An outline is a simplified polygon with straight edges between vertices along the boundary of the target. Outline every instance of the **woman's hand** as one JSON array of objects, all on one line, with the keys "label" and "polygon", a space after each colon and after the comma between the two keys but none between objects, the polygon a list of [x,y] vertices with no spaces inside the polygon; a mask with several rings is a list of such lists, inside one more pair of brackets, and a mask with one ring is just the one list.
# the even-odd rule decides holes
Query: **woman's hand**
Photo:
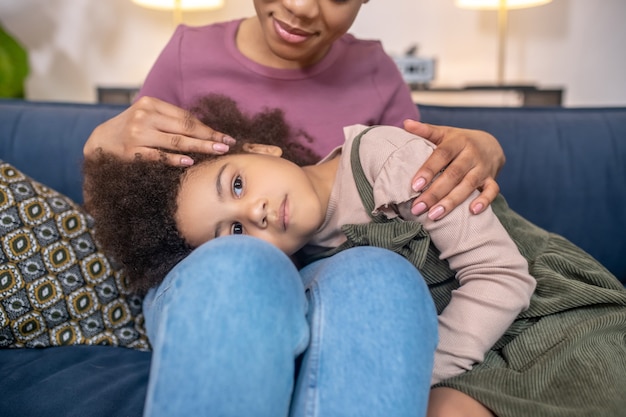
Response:
[{"label": "woman's hand", "polygon": [[429,399],[427,417],[495,417],[493,413],[480,403],[471,397],[461,392],[451,388],[443,387],[431,389]]},{"label": "woman's hand", "polygon": [[[405,120],[404,127],[407,131],[422,137],[438,145],[433,153],[417,172],[412,181],[413,190],[423,190],[426,185],[431,185],[413,202],[412,214],[418,215],[429,209],[428,217],[434,220],[440,219],[470,196],[474,190],[479,189],[481,193],[470,205],[471,212],[477,214],[483,211],[495,198],[500,190],[495,178],[505,161],[504,153],[496,138],[487,132],[443,126],[432,125],[411,120]],[[441,174],[433,180],[441,171]]]},{"label": "woman's hand", "polygon": [[204,125],[189,112],[178,107],[158,99],[149,97],[142,97],[123,112],[98,126],[89,137],[84,147],[84,155],[87,159],[99,149],[117,156],[123,159],[132,159],[138,154],[148,159],[153,160],[165,158],[170,165],[193,165],[193,160],[185,154],[192,152],[214,154],[223,154],[229,150],[229,145],[235,144],[235,140]]}]

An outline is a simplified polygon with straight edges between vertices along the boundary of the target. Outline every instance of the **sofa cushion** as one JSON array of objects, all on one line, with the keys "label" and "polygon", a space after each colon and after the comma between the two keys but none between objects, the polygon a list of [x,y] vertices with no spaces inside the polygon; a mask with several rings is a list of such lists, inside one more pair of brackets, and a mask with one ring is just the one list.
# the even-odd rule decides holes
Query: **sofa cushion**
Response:
[{"label": "sofa cushion", "polygon": [[144,328],[140,297],[127,291],[122,271],[102,253],[92,234],[93,219],[70,199],[30,178],[8,163],[0,161],[0,347],[42,347],[78,344],[123,346],[144,350],[150,349]]},{"label": "sofa cushion", "polygon": [[0,352],[0,390],[2,397],[0,404],[0,416],[40,417],[45,416],[90,417],[138,417],[142,416],[148,381],[151,357],[151,353],[137,350],[118,347],[75,345],[42,349],[6,349]]}]

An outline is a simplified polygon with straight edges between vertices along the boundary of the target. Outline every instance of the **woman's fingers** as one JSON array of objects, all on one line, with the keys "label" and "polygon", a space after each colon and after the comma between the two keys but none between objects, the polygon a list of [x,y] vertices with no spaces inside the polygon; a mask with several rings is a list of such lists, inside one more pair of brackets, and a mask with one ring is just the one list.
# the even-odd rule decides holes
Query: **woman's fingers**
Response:
[{"label": "woman's fingers", "polygon": [[488,178],[485,183],[482,187],[480,195],[470,203],[470,209],[473,214],[478,214],[484,211],[494,200],[500,192],[500,188],[497,182],[492,178]]},{"label": "woman's fingers", "polygon": [[155,117],[152,121],[155,129],[164,133],[171,133],[169,140],[169,144],[164,144],[168,149],[190,151],[200,151],[204,150],[211,152],[211,147],[205,147],[200,145],[194,140],[198,140],[231,145],[235,144],[235,139],[227,135],[217,131],[199,121],[191,112],[157,99],[151,100],[158,100],[153,103],[156,111],[161,117]]},{"label": "woman's fingers", "polygon": [[499,187],[494,178],[504,162],[504,155],[498,141],[491,135],[482,131],[426,124],[409,120],[405,122],[405,129],[438,145],[433,153],[419,169],[412,180],[413,189],[424,192],[413,202],[412,212],[417,215],[428,210],[430,219],[440,219],[464,201],[477,189],[482,190],[481,194],[471,202],[470,209],[476,214],[482,212],[495,198],[499,192]]},{"label": "woman's fingers", "polygon": [[149,97],[142,97],[120,114],[98,126],[92,133],[85,145],[84,150],[85,157],[89,157],[97,150],[115,155],[121,158],[130,159],[134,158],[138,155],[151,159],[164,159],[172,165],[192,165],[193,161],[188,154],[193,153],[222,154],[228,151],[230,146],[236,143],[234,139],[203,124],[188,111],[158,99]]},{"label": "woman's fingers", "polygon": [[[462,140],[451,140],[452,136],[450,130],[451,128],[424,123],[411,120],[406,120],[404,124],[405,130],[415,135],[420,136],[437,145],[438,147],[422,166],[417,171],[412,181],[413,188],[417,191],[421,189],[428,184],[461,152],[463,145]],[[447,139],[447,146],[443,147],[439,146],[445,139]]]},{"label": "woman's fingers", "polygon": [[[178,160],[179,154],[196,153],[221,154],[229,151],[229,146],[237,143],[234,139],[203,124],[190,112],[160,100],[152,98],[143,97],[136,103],[138,107],[131,115],[128,123],[133,131],[127,141],[129,148],[156,148],[168,154],[172,151],[172,155]],[[145,103],[140,102],[145,99]]]}]

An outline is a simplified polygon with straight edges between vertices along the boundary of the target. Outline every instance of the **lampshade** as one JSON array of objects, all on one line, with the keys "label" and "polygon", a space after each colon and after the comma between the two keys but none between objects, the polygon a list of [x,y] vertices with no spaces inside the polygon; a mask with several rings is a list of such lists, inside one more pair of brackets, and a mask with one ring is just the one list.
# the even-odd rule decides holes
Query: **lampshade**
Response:
[{"label": "lampshade", "polygon": [[477,9],[498,10],[498,49],[497,72],[497,84],[501,85],[504,84],[506,52],[507,13],[509,9],[519,9],[543,5],[551,2],[553,0],[455,0],[456,6],[460,8],[473,9]]},{"label": "lampshade", "polygon": [[173,11],[173,20],[175,27],[182,22],[182,11],[190,11],[211,10],[221,8],[224,4],[224,0],[132,0],[134,3],[143,7],[160,10],[164,10]]},{"label": "lampshade", "polygon": [[143,7],[161,10],[173,10],[177,9],[185,11],[204,10],[208,10],[220,8],[224,5],[224,0],[131,0],[135,3]]},{"label": "lampshade", "polygon": [[[501,0],[455,0],[456,6],[460,8],[477,9],[488,9],[497,10],[500,6]],[[539,6],[550,2],[553,0],[504,0],[503,2],[506,9],[515,9]]]}]

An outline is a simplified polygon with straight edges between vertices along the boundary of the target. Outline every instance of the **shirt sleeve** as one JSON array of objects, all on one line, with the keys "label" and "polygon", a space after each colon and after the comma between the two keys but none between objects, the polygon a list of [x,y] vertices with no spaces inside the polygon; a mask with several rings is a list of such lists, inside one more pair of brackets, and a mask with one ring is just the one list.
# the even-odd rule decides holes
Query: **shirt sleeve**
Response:
[{"label": "shirt sleeve", "polygon": [[[515,244],[490,208],[478,215],[471,215],[468,204],[477,196],[477,191],[458,207],[441,220],[435,221],[429,220],[426,214],[414,216],[410,213],[411,201],[418,195],[410,188],[410,180],[416,169],[432,152],[434,145],[421,138],[415,137],[408,139],[406,133],[400,132],[395,136],[403,136],[403,140],[393,145],[397,147],[380,166],[376,176],[369,180],[373,182],[376,212],[383,212],[389,217],[398,216],[403,219],[420,222],[429,233],[432,241],[441,253],[440,258],[447,260],[461,286],[452,293],[451,301],[439,316],[439,341],[436,353],[432,380],[433,384],[471,369],[475,364],[483,361],[485,354],[505,332],[520,313],[527,309],[536,284],[535,279],[529,274],[528,265]],[[369,135],[376,135],[374,128]]]},{"label": "shirt sleeve", "polygon": [[154,97],[178,106],[183,106],[183,101],[181,83],[181,70],[180,72],[182,45],[186,26],[179,25],[153,65],[146,78],[135,99],[136,100],[144,96]]}]

